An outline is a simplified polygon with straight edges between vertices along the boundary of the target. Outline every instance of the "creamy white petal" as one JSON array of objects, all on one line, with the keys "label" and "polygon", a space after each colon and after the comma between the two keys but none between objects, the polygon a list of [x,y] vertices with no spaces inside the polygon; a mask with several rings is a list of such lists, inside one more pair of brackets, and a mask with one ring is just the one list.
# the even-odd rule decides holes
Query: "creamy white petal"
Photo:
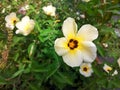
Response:
[{"label": "creamy white petal", "polygon": [[84,2],[89,2],[91,0],[81,0]]},{"label": "creamy white petal", "polygon": [[69,52],[66,54],[61,57],[63,57],[63,61],[68,65],[72,67],[75,67],[80,66],[80,65],[83,61],[82,55],[80,51],[78,50],[74,51],[76,52]]},{"label": "creamy white petal", "polygon": [[76,35],[77,31],[77,25],[74,19],[70,17],[68,17],[63,23],[62,30],[65,37],[74,36]]},{"label": "creamy white petal", "polygon": [[86,77],[90,77],[92,73],[92,71],[91,70],[87,72],[83,72],[80,68],[79,72]]},{"label": "creamy white petal", "polygon": [[21,30],[16,30],[15,33],[17,34],[21,34],[22,33]]},{"label": "creamy white petal", "polygon": [[28,22],[30,20],[29,16],[26,16],[22,18],[22,22]]},{"label": "creamy white petal", "polygon": [[60,56],[64,55],[69,52],[69,48],[67,46],[67,40],[63,37],[61,38],[59,38],[55,40],[55,45],[54,46],[56,53]]},{"label": "creamy white petal", "polygon": [[78,32],[77,36],[84,38],[84,40],[91,41],[95,40],[98,36],[98,33],[97,28],[96,28],[93,26],[89,24],[86,24],[82,26]]},{"label": "creamy white petal", "polygon": [[117,62],[120,68],[120,56],[117,61]]},{"label": "creamy white petal", "polygon": [[90,63],[94,61],[96,57],[96,55],[97,51],[96,53],[97,49],[94,43],[93,43],[89,41],[84,41],[83,43],[82,41],[83,49],[81,50],[83,58],[85,62],[90,62]]},{"label": "creamy white petal", "polygon": [[24,25],[21,21],[16,23],[16,27],[20,29],[21,30],[25,29],[24,28],[25,22]]},{"label": "creamy white petal", "polygon": [[11,13],[5,17],[5,21],[7,22],[11,21],[9,20],[14,17],[15,18],[16,18],[16,14],[17,13],[13,12]]},{"label": "creamy white petal", "polygon": [[12,30],[14,29],[14,25],[10,24],[11,23],[6,23],[6,27]]}]

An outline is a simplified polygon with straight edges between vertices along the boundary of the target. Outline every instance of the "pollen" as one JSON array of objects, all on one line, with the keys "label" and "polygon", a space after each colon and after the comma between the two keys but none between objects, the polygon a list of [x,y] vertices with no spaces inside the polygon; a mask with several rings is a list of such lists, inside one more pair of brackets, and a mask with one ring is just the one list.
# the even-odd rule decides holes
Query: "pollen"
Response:
[{"label": "pollen", "polygon": [[87,72],[89,70],[87,69],[89,68],[85,67],[84,66],[83,71]]},{"label": "pollen", "polygon": [[73,50],[73,49],[78,47],[78,41],[73,39],[70,39],[68,43],[68,47]]}]

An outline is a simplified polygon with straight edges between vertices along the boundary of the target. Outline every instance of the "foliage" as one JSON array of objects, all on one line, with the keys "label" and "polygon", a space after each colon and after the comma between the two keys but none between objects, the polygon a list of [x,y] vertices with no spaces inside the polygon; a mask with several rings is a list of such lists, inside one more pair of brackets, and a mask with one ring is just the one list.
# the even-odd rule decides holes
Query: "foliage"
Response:
[{"label": "foliage", "polygon": [[[57,90],[69,90],[67,89],[74,90],[94,90],[111,89],[120,88],[120,68],[118,65],[117,60],[120,56],[120,37],[116,34],[115,30],[118,29],[120,35],[120,4],[119,0],[110,0],[103,2],[106,0],[92,0],[89,2],[84,2],[80,0],[25,0],[27,1],[21,0],[1,0],[0,3],[0,42],[0,54],[1,52],[0,59],[0,90]],[[62,36],[62,28],[63,21],[68,17],[73,17],[76,21],[79,27],[87,23],[91,24],[97,28],[99,32],[99,36],[94,43],[96,44],[98,52],[97,53],[97,58],[92,65],[93,70],[94,72],[91,77],[87,77],[82,76],[79,72],[79,67],[72,68],[68,66],[63,62],[62,57],[58,56],[55,52],[54,47],[54,43],[55,39]],[[24,5],[29,5],[29,10],[27,10],[26,15],[30,16],[35,22],[35,27],[33,31],[27,36],[15,34],[16,27],[11,33],[5,26],[5,16],[12,12],[16,12],[18,17],[22,17],[25,16],[17,11]],[[43,12],[42,7],[47,5],[51,4],[56,7],[56,16],[54,17],[48,16]],[[113,69],[109,74],[104,71],[103,68],[104,63],[106,63],[112,67]],[[115,71],[113,70],[118,70],[118,75],[112,76],[111,74]],[[8,58],[2,63],[4,57]],[[103,43],[107,44],[108,46],[107,48]],[[5,56],[8,51],[9,51],[8,56]],[[85,15],[85,18],[84,18],[80,15]],[[7,52],[6,47],[9,47]],[[115,20],[117,16],[119,19]],[[3,54],[5,54],[4,56],[3,58]],[[5,10],[5,12],[2,11]]]}]

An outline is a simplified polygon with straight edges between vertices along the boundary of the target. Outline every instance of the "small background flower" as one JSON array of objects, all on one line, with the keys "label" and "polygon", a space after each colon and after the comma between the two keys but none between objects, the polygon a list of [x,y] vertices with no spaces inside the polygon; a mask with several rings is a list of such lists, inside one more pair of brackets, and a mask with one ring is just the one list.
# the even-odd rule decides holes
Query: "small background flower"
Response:
[{"label": "small background flower", "polygon": [[80,67],[79,71],[82,75],[86,77],[90,77],[93,72],[92,67],[90,63],[82,63]]},{"label": "small background flower", "polygon": [[45,6],[42,8],[44,12],[46,15],[55,16],[56,14],[56,7],[55,7],[51,5],[47,5],[49,6]]},{"label": "small background flower", "polygon": [[19,20],[19,17],[18,19],[15,12],[13,12],[11,13],[5,17],[6,25],[6,27],[10,29],[14,29],[15,25]]},{"label": "small background flower", "polygon": [[103,68],[108,74],[112,69],[112,67],[111,67],[106,64],[104,64]]},{"label": "small background flower", "polygon": [[16,24],[16,28],[17,26],[18,30],[16,30],[16,34],[24,34],[22,35],[26,36],[31,33],[31,32],[34,28],[35,23],[34,20],[30,19],[29,16],[24,16],[26,17],[23,17],[21,21],[17,23]]}]

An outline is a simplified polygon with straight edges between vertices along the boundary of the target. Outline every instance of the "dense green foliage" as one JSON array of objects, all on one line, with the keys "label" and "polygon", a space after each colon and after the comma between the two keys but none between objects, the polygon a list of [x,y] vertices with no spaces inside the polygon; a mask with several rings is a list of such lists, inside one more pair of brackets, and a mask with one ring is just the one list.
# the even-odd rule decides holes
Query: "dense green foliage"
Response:
[{"label": "dense green foliage", "polygon": [[[120,68],[117,61],[120,56],[120,38],[115,32],[116,28],[119,32],[120,35],[120,4],[119,0],[108,0],[108,2],[104,3],[104,0],[92,0],[89,2],[84,2],[80,0],[1,0],[0,3],[0,90],[70,90],[96,90],[109,89],[120,88]],[[94,72],[91,77],[85,77],[81,75],[79,71],[79,67],[72,68],[66,65],[63,61],[61,57],[57,55],[54,49],[54,41],[59,37],[63,37],[62,30],[62,26],[63,22],[67,17],[71,17],[75,19],[79,29],[83,25],[88,23],[94,26],[98,29],[99,33],[99,37],[94,41],[97,47],[97,59],[92,63],[92,67]],[[27,10],[26,14],[35,21],[35,27],[33,31],[27,36],[15,34],[16,27],[11,33],[5,26],[5,16],[12,12],[16,12],[18,17],[22,17],[25,16],[17,11],[24,5],[29,5],[29,10]],[[47,5],[51,4],[56,7],[56,16],[54,17],[48,16],[43,12],[42,7]],[[104,62],[114,69],[108,74],[103,69]],[[113,70],[118,70],[118,75],[112,76],[111,74],[115,71]],[[107,47],[104,46],[103,43],[107,44],[109,46]],[[84,13],[85,18],[80,17]],[[5,59],[3,58],[8,58],[3,62],[1,62]],[[9,52],[7,57],[6,53]],[[8,48],[6,51],[6,46]],[[5,12],[2,11],[5,9]]]}]

